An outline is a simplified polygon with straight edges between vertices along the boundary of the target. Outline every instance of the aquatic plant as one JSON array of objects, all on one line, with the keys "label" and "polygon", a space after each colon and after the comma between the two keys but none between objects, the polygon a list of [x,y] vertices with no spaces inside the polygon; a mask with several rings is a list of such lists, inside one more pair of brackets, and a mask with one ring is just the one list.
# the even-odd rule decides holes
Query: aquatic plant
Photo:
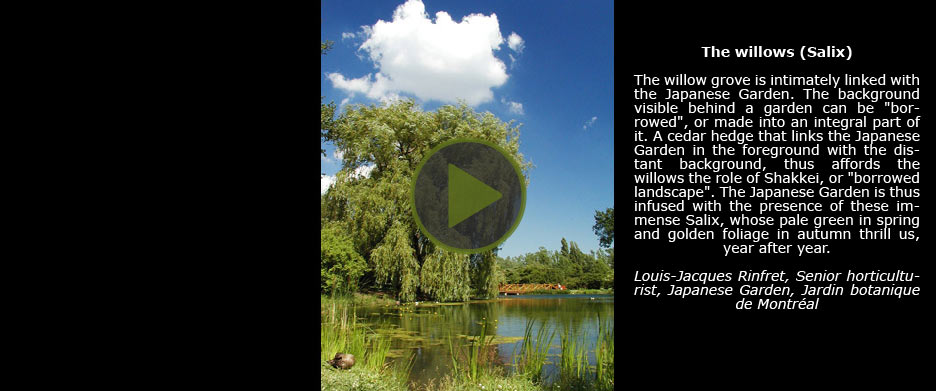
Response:
[{"label": "aquatic plant", "polygon": [[475,380],[489,371],[495,355],[491,354],[495,347],[493,344],[494,335],[487,335],[488,327],[488,323],[483,321],[480,335],[476,338],[467,338],[468,342],[465,346],[459,345],[454,336],[449,335],[447,339],[448,344],[453,366],[453,375],[464,380]]},{"label": "aquatic plant", "polygon": [[377,334],[363,323],[359,323],[353,307],[348,305],[346,301],[332,300],[326,304],[323,300],[323,306],[321,326],[321,353],[322,361],[332,358],[337,353],[348,353],[354,355],[358,361],[357,367],[391,376],[401,384],[405,384],[413,365],[411,356],[409,360],[397,360],[403,363],[390,368],[387,364],[387,356],[390,349],[391,342],[389,337]]},{"label": "aquatic plant", "polygon": [[[532,331],[535,321],[531,319],[526,322],[523,340],[520,344],[515,345],[513,355],[515,368],[517,374],[535,382],[541,381],[542,369],[545,363],[550,343],[556,334],[555,328],[550,335],[545,322],[541,323],[534,339]],[[518,346],[519,348],[519,353],[515,353]]]},{"label": "aquatic plant", "polygon": [[598,322],[598,338],[595,351],[596,361],[596,369],[595,384],[597,389],[602,390],[613,390],[614,386],[614,332],[613,325],[609,320],[602,321],[599,313]]},{"label": "aquatic plant", "polygon": [[597,320],[598,328],[595,351],[595,367],[590,366],[588,361],[587,338],[587,333],[583,333],[580,337],[575,335],[568,325],[564,325],[560,337],[561,352],[559,363],[559,380],[553,385],[564,390],[614,390],[614,334],[612,321],[606,319],[602,320],[600,313]]},{"label": "aquatic plant", "polygon": [[574,334],[568,324],[563,326],[560,336],[560,341],[561,351],[559,363],[559,379],[557,383],[561,389],[568,390],[591,390],[591,379],[588,375],[589,370],[587,352],[585,341],[587,340],[587,333],[583,333],[580,338]]}]

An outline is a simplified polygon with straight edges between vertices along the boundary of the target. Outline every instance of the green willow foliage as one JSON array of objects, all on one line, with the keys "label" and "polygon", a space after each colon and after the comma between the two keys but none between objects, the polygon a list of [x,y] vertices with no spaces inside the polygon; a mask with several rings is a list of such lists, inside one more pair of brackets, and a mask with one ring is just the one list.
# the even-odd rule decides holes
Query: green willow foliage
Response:
[{"label": "green willow foliage", "polygon": [[[471,270],[468,256],[449,252],[438,248],[421,234],[413,218],[410,206],[411,183],[415,170],[423,155],[438,144],[454,138],[472,138],[485,140],[498,144],[514,157],[527,177],[532,166],[519,151],[519,126],[501,121],[490,113],[477,113],[465,104],[441,106],[436,112],[422,112],[413,100],[399,100],[383,106],[350,105],[331,124],[328,137],[343,154],[342,169],[337,173],[335,182],[321,198],[322,225],[335,225],[348,234],[356,251],[366,259],[368,268],[363,280],[371,282],[378,288],[396,291],[401,301],[412,301],[421,295],[438,301],[459,301],[467,299],[472,292],[467,281],[476,281],[488,295],[496,294],[497,262],[482,262],[481,267]],[[370,168],[370,175],[360,175],[365,168]],[[470,274],[482,274],[484,278],[471,278]],[[483,256],[493,258],[493,253]]]},{"label": "green willow foliage", "polygon": [[355,251],[351,242],[340,230],[333,227],[328,227],[321,230],[321,284],[323,293],[330,293],[337,290],[354,291],[357,287],[358,279],[363,275],[366,264],[363,258]]},{"label": "green willow foliage", "polygon": [[[321,116],[321,123],[320,132],[322,141],[329,141],[329,131],[333,123],[334,114],[336,109],[335,103],[331,102],[327,104],[324,101],[325,97],[321,95],[321,108],[320,112]],[[328,50],[332,47],[333,43],[332,41],[321,42],[321,55],[325,55]],[[326,156],[324,149],[321,149],[322,157]]]},{"label": "green willow foliage", "polygon": [[428,255],[423,263],[420,275],[420,289],[429,296],[441,301],[463,301],[469,299],[470,287],[465,283],[469,280],[468,255],[454,253],[438,249],[432,253]]},{"label": "green willow foliage", "polygon": [[472,255],[470,258],[471,276],[473,290],[473,296],[481,298],[488,298],[495,297],[498,293],[498,289],[500,285],[506,283],[506,277],[503,272],[498,266],[497,257],[493,252],[484,252],[486,253]]},{"label": "green willow foliage", "polygon": [[[335,102],[331,102],[327,104],[324,101],[325,97],[321,95],[321,107],[320,111],[321,117],[321,123],[320,132],[322,141],[326,141],[330,139],[329,132],[334,123],[333,119],[336,108]],[[327,156],[323,147],[321,153],[323,157]]]}]

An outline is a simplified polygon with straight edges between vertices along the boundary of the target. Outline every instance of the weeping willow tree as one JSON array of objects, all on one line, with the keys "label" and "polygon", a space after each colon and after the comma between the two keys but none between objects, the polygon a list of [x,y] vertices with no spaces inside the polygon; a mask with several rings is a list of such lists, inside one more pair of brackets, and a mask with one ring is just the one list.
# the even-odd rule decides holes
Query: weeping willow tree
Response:
[{"label": "weeping willow tree", "polygon": [[471,277],[474,296],[480,298],[490,298],[495,297],[498,293],[499,285],[506,283],[506,277],[502,270],[499,268],[496,255],[493,251],[490,251],[478,254],[474,254],[470,257]]},{"label": "weeping willow tree", "polygon": [[519,125],[503,122],[490,113],[477,113],[465,104],[443,106],[434,112],[422,112],[413,100],[400,100],[381,106],[350,105],[332,124],[329,137],[342,156],[342,168],[336,175],[335,182],[321,198],[322,227],[337,227],[350,237],[357,252],[366,259],[368,269],[362,279],[378,287],[395,291],[402,301],[411,301],[421,296],[440,301],[459,301],[468,299],[473,291],[468,282],[485,288],[476,291],[490,293],[493,287],[495,295],[498,275],[492,253],[481,254],[481,259],[491,259],[472,267],[469,256],[450,252],[437,247],[420,232],[412,216],[409,199],[412,179],[416,168],[424,154],[437,145],[453,138],[476,138],[496,143],[514,157],[529,183],[528,172],[532,166],[519,151]]}]

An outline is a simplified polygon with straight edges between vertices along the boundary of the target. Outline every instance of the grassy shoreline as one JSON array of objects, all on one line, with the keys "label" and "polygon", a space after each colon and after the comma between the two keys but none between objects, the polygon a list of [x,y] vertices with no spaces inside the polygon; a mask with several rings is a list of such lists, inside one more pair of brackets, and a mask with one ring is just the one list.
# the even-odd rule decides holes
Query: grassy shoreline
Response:
[{"label": "grassy shoreline", "polygon": [[[357,294],[341,297],[321,296],[321,390],[401,391],[410,389],[452,391],[458,390],[539,391],[559,389],[566,390],[601,391],[613,389],[613,324],[599,317],[598,345],[595,351],[597,362],[594,366],[589,365],[585,348],[586,335],[575,336],[565,324],[559,334],[563,349],[558,364],[560,369],[558,381],[547,385],[542,375],[550,340],[559,330],[540,323],[536,330],[532,321],[527,324],[526,331],[513,362],[518,370],[511,374],[493,362],[491,352],[498,342],[495,335],[484,336],[487,328],[483,326],[480,338],[461,340],[449,335],[448,343],[453,360],[453,373],[420,386],[408,382],[414,358],[391,361],[386,359],[391,340],[378,334],[355,316],[353,308],[357,306],[396,305],[396,300],[371,294]],[[358,363],[349,370],[335,369],[324,362],[336,352],[353,353]],[[435,305],[433,302],[419,305]]]},{"label": "grassy shoreline", "polygon": [[528,292],[520,295],[544,295],[567,294],[607,295],[614,295],[614,291],[611,289],[569,289],[565,290],[537,290]]},{"label": "grassy shoreline", "polygon": [[[359,294],[349,296],[337,297],[321,296],[320,354],[322,390],[350,390],[387,391],[408,390],[407,381],[413,360],[402,360],[393,366],[389,365],[386,358],[390,347],[390,338],[379,334],[365,324],[358,321],[354,308],[361,305],[380,303],[377,298]],[[356,362],[350,370],[341,370],[330,367],[325,361],[333,357],[337,353],[348,353],[354,355]]]},{"label": "grassy shoreline", "polygon": [[363,307],[370,307],[396,305],[397,301],[396,298],[391,295],[377,292],[371,293],[360,293],[356,292],[351,295],[337,296],[321,295],[321,301],[323,310],[326,305],[330,305],[333,303]]}]

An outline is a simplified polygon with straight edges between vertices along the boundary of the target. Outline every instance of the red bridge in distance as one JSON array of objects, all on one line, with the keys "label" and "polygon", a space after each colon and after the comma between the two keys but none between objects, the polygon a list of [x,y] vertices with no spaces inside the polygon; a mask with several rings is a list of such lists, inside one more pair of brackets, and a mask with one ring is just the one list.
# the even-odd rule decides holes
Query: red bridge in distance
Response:
[{"label": "red bridge in distance", "polygon": [[499,293],[508,295],[512,294],[517,295],[537,290],[563,290],[567,289],[560,284],[506,284],[499,287]]}]

